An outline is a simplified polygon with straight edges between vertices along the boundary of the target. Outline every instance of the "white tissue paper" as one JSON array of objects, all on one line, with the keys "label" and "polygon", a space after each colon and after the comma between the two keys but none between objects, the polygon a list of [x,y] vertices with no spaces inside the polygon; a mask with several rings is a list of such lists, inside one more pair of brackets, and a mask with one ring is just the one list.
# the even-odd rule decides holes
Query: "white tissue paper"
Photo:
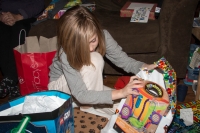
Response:
[{"label": "white tissue paper", "polygon": [[22,114],[40,113],[43,112],[50,112],[61,106],[65,101],[65,100],[59,98],[54,96],[55,97],[47,96],[43,95],[45,96],[26,96],[25,99],[22,111]]},{"label": "white tissue paper", "polygon": [[184,124],[187,126],[189,126],[193,124],[193,113],[192,108],[188,108],[184,109],[180,109],[180,118],[184,120]]},{"label": "white tissue paper", "polygon": [[46,112],[50,112],[60,107],[66,100],[55,96],[48,96],[45,95],[41,96],[26,96],[24,100],[24,103],[14,106],[11,108],[7,109],[3,111],[1,111],[0,116],[3,116],[18,115],[19,113],[24,114],[28,114],[37,113]]}]

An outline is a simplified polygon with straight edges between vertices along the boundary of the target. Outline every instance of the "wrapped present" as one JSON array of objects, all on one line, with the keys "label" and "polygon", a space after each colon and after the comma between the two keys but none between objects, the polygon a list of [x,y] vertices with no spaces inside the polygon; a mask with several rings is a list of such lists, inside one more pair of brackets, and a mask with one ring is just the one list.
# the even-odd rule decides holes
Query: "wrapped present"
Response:
[{"label": "wrapped present", "polygon": [[54,17],[54,19],[59,19],[66,11],[66,9],[62,9],[64,10],[60,10]]},{"label": "wrapped present", "polygon": [[33,24],[35,25],[39,23],[48,19],[50,19],[54,18],[54,17],[58,12],[64,8],[64,7],[68,2],[68,0],[52,0],[50,3],[43,12],[37,19],[37,21]]},{"label": "wrapped present", "polygon": [[149,18],[151,20],[155,20],[155,9],[157,5],[156,3],[137,3],[128,1],[128,2],[125,3],[125,4],[120,11],[120,17],[132,17],[132,15],[134,11],[135,10],[128,7],[132,4],[148,4],[146,5],[150,4],[153,4],[153,6],[150,11]]},{"label": "wrapped present", "polygon": [[63,7],[66,8],[73,7],[74,6],[82,4],[82,1],[80,0],[69,0],[69,2]]},{"label": "wrapped present", "polygon": [[73,1],[75,0],[70,0],[64,7],[64,8],[57,13],[55,15],[53,19],[58,19],[69,9],[74,6],[78,5],[83,6],[89,9],[91,12],[95,10],[95,2],[89,2],[86,0],[80,1],[82,0],[77,0]]}]

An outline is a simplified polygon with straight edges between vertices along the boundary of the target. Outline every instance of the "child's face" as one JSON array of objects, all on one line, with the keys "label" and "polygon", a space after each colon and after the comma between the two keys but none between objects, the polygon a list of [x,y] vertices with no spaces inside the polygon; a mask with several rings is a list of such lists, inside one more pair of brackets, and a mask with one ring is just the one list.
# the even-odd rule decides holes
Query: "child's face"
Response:
[{"label": "child's face", "polygon": [[90,52],[92,52],[96,50],[98,43],[98,37],[96,33],[89,41],[89,44]]}]

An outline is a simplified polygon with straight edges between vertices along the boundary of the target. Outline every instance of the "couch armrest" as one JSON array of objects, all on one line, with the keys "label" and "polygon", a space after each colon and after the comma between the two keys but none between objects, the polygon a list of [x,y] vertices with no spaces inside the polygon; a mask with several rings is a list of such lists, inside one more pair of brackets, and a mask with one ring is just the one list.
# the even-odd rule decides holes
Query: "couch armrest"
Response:
[{"label": "couch armrest", "polygon": [[199,0],[164,0],[163,3],[159,19],[160,23],[160,34],[161,42],[160,42],[162,46],[165,46],[165,49],[162,50],[162,54],[167,55],[167,54],[171,54],[175,55],[184,53],[189,50],[191,36],[192,28],[192,24],[196,7]]},{"label": "couch armrest", "polygon": [[160,40],[162,56],[164,56],[170,63],[175,70],[177,74],[178,77],[181,78],[185,77],[185,74],[187,70],[188,61],[190,44],[192,33],[192,24],[194,17],[195,10],[199,0],[164,0],[163,3],[161,10],[159,19],[160,31]]}]

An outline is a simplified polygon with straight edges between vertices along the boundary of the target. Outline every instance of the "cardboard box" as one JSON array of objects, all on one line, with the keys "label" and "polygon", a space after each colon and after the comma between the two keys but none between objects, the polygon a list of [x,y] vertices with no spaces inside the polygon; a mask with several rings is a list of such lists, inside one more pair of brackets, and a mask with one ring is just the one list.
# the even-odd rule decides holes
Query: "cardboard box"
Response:
[{"label": "cardboard box", "polygon": [[[132,17],[132,15],[134,11],[133,9],[128,9],[128,8],[131,3],[135,3],[136,2],[131,2],[129,1],[125,3],[125,4],[120,11],[120,17]],[[155,20],[155,9],[157,5],[157,3],[143,3],[146,4],[154,4],[154,5],[151,10],[149,15],[149,19],[151,20]]]},{"label": "cardboard box", "polygon": [[169,102],[169,98],[166,90],[159,85],[155,83],[150,81],[146,81],[146,83],[145,87],[141,88],[133,88],[133,91],[137,91],[141,95],[129,95],[123,105],[118,116],[114,125],[112,128],[118,132],[135,133],[140,133],[151,132],[155,132],[158,126],[161,121],[162,117],[166,116],[165,112],[168,110]]},{"label": "cardboard box", "polygon": [[[166,130],[170,125],[173,119],[175,113],[176,105],[176,83],[177,79],[176,77],[176,73],[172,67],[166,59],[163,57],[156,62],[154,62],[160,70],[155,70],[151,72],[148,72],[144,69],[135,75],[143,78],[145,83],[143,87],[139,88],[132,88],[132,91],[138,92],[140,95],[129,95],[126,99],[122,99],[115,113],[111,118],[109,124],[103,129],[104,131],[113,130],[117,132],[136,133],[163,133],[167,132]],[[115,83],[115,88],[121,89],[123,85],[122,81],[128,82],[128,77],[124,77],[116,81],[121,83]]]}]

